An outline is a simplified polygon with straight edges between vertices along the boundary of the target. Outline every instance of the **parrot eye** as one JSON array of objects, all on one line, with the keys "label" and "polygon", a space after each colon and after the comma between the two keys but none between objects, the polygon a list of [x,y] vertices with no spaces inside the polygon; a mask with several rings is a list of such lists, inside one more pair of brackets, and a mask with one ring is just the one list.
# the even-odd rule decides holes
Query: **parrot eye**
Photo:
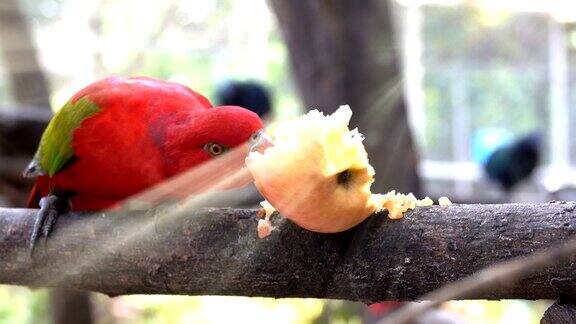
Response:
[{"label": "parrot eye", "polygon": [[226,147],[220,144],[216,143],[209,143],[204,146],[204,150],[209,154],[212,156],[217,156],[223,154],[225,151],[226,153]]}]

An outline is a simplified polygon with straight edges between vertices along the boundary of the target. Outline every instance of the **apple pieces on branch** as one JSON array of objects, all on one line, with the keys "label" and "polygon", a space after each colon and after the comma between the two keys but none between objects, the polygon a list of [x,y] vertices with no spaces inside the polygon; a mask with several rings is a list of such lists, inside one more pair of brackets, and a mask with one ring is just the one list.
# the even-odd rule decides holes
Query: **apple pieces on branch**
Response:
[{"label": "apple pieces on branch", "polygon": [[[368,155],[363,144],[364,136],[356,129],[350,130],[348,126],[352,113],[350,106],[341,106],[334,114],[327,116],[317,110],[313,110],[300,118],[275,125],[268,131],[273,141],[265,150],[253,150],[246,159],[247,166],[254,178],[257,189],[267,199],[263,206],[267,216],[275,210],[301,227],[315,232],[332,233],[344,231],[358,224],[374,213],[386,209],[391,220],[402,218],[405,212],[418,206],[424,206],[433,204],[430,198],[419,200],[412,194],[405,195],[392,191],[386,194],[371,194],[370,187],[374,180],[375,171],[369,163]],[[259,234],[270,234],[262,220],[259,223]],[[268,216],[264,221],[270,222]]]}]

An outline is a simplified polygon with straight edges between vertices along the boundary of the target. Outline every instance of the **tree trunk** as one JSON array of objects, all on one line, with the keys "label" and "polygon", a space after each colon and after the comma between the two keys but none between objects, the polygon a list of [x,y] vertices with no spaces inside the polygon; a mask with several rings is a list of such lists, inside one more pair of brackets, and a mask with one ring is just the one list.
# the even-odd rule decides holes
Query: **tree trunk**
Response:
[{"label": "tree trunk", "polygon": [[294,77],[305,104],[308,108],[316,108],[330,113],[343,104],[349,104],[354,112],[352,125],[366,135],[365,143],[377,175],[373,188],[377,191],[398,190],[418,194],[420,186],[417,174],[417,157],[407,119],[407,114],[403,96],[401,74],[390,3],[385,0],[352,1],[344,0],[318,0],[302,1],[270,0],[271,6],[277,17],[289,50]]}]

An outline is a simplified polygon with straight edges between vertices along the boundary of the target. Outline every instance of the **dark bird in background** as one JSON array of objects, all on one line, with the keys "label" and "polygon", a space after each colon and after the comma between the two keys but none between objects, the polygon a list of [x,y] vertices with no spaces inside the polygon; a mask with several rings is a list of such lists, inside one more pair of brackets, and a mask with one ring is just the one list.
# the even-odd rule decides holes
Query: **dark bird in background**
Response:
[{"label": "dark bird in background", "polygon": [[497,183],[507,192],[511,192],[514,187],[520,182],[530,177],[534,170],[540,162],[541,157],[543,137],[540,132],[533,132],[495,150],[488,158],[484,165],[484,169],[489,179]]},{"label": "dark bird in background", "polygon": [[246,108],[254,112],[263,119],[268,116],[271,110],[271,96],[267,87],[255,81],[243,81],[231,80],[225,82],[217,88],[215,96],[217,105],[234,105]]}]

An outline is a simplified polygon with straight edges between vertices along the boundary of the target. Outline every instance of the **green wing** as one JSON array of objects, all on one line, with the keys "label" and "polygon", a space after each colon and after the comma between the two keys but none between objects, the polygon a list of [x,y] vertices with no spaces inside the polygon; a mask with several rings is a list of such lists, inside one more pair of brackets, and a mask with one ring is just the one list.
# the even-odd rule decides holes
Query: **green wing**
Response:
[{"label": "green wing", "polygon": [[70,101],[63,106],[54,116],[48,125],[42,136],[39,146],[34,159],[30,164],[24,174],[27,176],[32,176],[46,174],[51,177],[64,167],[73,157],[74,153],[72,146],[73,133],[85,119],[92,116],[101,110],[97,105],[85,97],[74,102]]}]

